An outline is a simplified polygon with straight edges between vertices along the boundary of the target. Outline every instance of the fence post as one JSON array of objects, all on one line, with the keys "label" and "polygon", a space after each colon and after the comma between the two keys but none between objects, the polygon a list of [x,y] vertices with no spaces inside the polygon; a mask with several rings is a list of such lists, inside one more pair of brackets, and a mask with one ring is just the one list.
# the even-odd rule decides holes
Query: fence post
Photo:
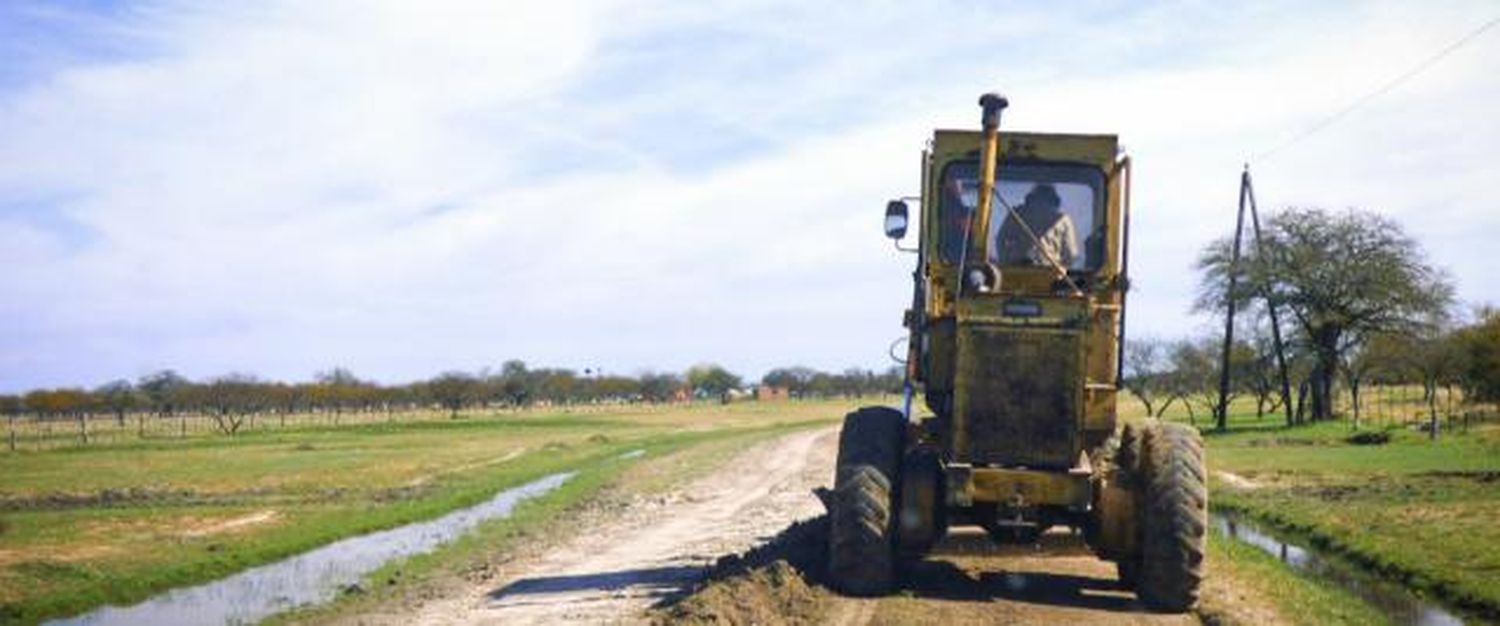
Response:
[{"label": "fence post", "polygon": [[8,440],[9,450],[13,452],[16,450],[16,445],[17,441],[15,427],[15,414],[13,413],[8,416]]}]

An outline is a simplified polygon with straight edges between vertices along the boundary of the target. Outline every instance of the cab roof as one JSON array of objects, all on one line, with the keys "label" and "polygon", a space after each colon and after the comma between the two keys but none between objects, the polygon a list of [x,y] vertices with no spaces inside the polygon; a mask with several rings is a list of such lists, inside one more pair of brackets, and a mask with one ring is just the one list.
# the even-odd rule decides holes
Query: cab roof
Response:
[{"label": "cab roof", "polygon": [[[1046,161],[1071,162],[1092,164],[1108,171],[1119,156],[1119,144],[1117,135],[1046,133],[1015,131],[1000,131],[999,136],[1000,158],[1036,159]],[[935,160],[939,162],[971,155],[978,157],[984,134],[978,130],[961,130],[939,129],[934,132],[932,149]]]}]

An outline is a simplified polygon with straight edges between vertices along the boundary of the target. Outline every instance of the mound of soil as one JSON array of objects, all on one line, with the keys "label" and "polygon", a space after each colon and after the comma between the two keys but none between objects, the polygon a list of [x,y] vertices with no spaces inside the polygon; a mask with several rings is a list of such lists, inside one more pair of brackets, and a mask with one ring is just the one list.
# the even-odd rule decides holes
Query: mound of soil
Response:
[{"label": "mound of soil", "polygon": [[787,561],[778,560],[769,565],[753,569],[742,575],[708,583],[693,594],[652,616],[654,624],[796,624],[817,623],[826,611],[828,591],[809,585]]},{"label": "mound of soil", "polygon": [[713,565],[707,577],[687,595],[669,600],[652,612],[652,623],[659,624],[800,624],[820,622],[829,609],[833,596],[821,583],[827,528],[826,516],[793,524],[770,541],[742,554],[723,557]]}]

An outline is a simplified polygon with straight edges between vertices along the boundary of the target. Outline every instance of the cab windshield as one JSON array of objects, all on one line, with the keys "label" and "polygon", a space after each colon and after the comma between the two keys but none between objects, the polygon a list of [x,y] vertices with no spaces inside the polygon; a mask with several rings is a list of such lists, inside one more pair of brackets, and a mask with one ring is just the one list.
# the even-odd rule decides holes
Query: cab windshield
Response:
[{"label": "cab windshield", "polygon": [[[991,245],[991,262],[1001,265],[1051,266],[1052,259],[1072,272],[1092,272],[1102,264],[1104,255],[1104,175],[1099,169],[1088,165],[1019,163],[1004,162],[999,166],[989,234]],[[976,161],[957,161],[945,166],[941,181],[939,211],[939,250],[944,261],[951,264],[959,263],[964,253],[965,235],[978,204],[979,194],[978,166]]]}]

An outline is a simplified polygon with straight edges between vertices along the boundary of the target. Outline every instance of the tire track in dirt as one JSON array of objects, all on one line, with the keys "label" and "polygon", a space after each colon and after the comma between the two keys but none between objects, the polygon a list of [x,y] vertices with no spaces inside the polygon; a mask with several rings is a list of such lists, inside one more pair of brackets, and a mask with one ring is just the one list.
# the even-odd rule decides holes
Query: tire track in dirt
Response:
[{"label": "tire track in dirt", "polygon": [[707,568],[721,555],[741,552],[770,537],[793,522],[822,514],[822,507],[811,490],[828,482],[836,449],[836,430],[824,429],[788,435],[750,448],[709,476],[683,489],[675,500],[657,508],[627,508],[612,522],[580,532],[577,538],[529,562],[506,568],[515,574],[474,586],[456,598],[431,602],[402,617],[404,623],[434,624],[481,623],[530,624],[624,622],[644,620],[644,611],[663,597],[682,593],[703,577]]},{"label": "tire track in dirt", "polygon": [[1201,622],[1195,614],[1154,613],[1143,606],[1133,593],[1118,585],[1114,564],[1092,554],[1080,535],[1056,527],[1031,545],[995,545],[979,528],[956,528],[928,557],[912,566],[899,593],[879,600],[876,622],[912,623],[929,621],[954,624],[1130,624],[1189,625]]}]

